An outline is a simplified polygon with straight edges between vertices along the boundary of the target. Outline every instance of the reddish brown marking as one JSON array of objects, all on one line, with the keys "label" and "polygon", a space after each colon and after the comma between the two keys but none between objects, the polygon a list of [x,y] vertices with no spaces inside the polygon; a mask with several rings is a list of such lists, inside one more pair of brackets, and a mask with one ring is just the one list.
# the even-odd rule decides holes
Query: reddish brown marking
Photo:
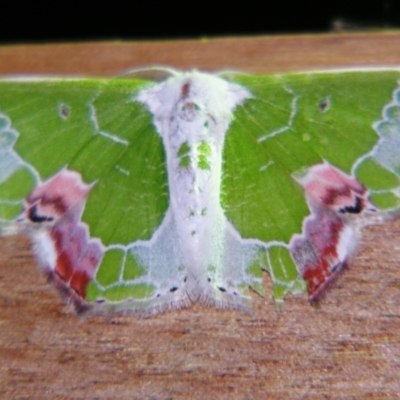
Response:
[{"label": "reddish brown marking", "polygon": [[[302,273],[302,277],[308,283],[308,294],[310,299],[314,299],[324,288],[333,274],[341,269],[341,264],[342,264],[338,258],[337,250],[337,246],[339,239],[339,235],[344,226],[343,222],[335,222],[328,228],[330,228],[328,236],[330,236],[329,240],[326,242],[326,246],[319,249],[321,254],[316,254],[317,263],[311,262],[311,261],[306,264]],[[309,240],[315,242],[317,236],[321,232],[314,232],[314,234],[310,236]],[[334,261],[333,265],[328,261]],[[327,236],[323,234],[322,237]]]},{"label": "reddish brown marking", "polygon": [[91,280],[92,278],[88,276],[88,274],[84,271],[75,271],[69,283],[71,287],[81,298],[85,298],[86,294],[86,288],[88,284]]},{"label": "reddish brown marking", "polygon": [[53,239],[57,252],[60,252],[62,247],[62,233],[55,229],[52,229],[50,234],[52,239]]},{"label": "reddish brown marking", "polygon": [[[103,249],[99,240],[90,239],[86,226],[80,220],[85,206],[86,198],[92,187],[84,183],[79,173],[73,171],[63,170],[36,187],[26,201],[26,208],[25,217],[29,222],[29,210],[33,207],[37,207],[38,219],[42,216],[49,219],[44,219],[46,226],[50,228],[50,238],[53,243],[56,254],[55,265],[43,265],[51,280],[56,282],[60,290],[74,301],[76,305],[81,305],[86,295],[86,287],[94,276],[103,255]],[[52,264],[52,260],[44,257],[44,262]],[[39,253],[39,260],[43,258]]]},{"label": "reddish brown marking", "polygon": [[40,200],[40,204],[43,206],[51,206],[55,209],[58,214],[63,214],[67,211],[68,207],[67,206],[64,202],[62,197],[60,196],[53,197],[43,196]]},{"label": "reddish brown marking", "polygon": [[346,225],[340,214],[326,207],[320,205],[313,215],[307,219],[305,225],[302,236],[297,236],[291,244],[290,250],[297,267],[303,279],[307,282],[309,299],[313,301],[319,298],[323,293],[328,285],[345,265],[352,249],[352,243],[348,244],[347,253],[342,254],[343,259],[339,259],[338,248],[341,232],[345,229]]},{"label": "reddish brown marking", "polygon": [[87,285],[93,277],[101,259],[102,255],[102,251],[98,243],[92,240],[86,236],[86,231],[82,225],[74,220],[73,216],[68,213],[52,228],[51,237],[53,238],[56,251],[58,255],[57,258],[55,272],[71,289],[84,298]]},{"label": "reddish brown marking", "polygon": [[67,282],[70,280],[73,273],[74,267],[69,255],[66,251],[62,251],[64,252],[59,253],[57,257],[56,266],[55,271],[60,278]]},{"label": "reddish brown marking", "polygon": [[190,92],[190,81],[186,82],[182,85],[181,94],[181,99],[184,99],[188,97]]},{"label": "reddish brown marking", "polygon": [[347,186],[343,186],[345,187],[338,188],[328,187],[326,188],[326,192],[322,199],[323,203],[328,206],[330,206],[334,205],[337,199],[340,198],[347,198],[351,197],[351,191],[349,187]]}]

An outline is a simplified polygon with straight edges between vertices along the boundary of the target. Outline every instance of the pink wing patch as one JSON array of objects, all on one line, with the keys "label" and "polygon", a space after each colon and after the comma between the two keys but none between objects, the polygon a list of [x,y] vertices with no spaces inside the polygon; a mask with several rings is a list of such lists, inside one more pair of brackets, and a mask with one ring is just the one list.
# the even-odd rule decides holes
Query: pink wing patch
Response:
[{"label": "pink wing patch", "polygon": [[51,280],[54,280],[60,290],[67,294],[77,305],[81,305],[86,295],[86,287],[92,279],[104,253],[100,240],[90,238],[87,226],[80,221],[85,205],[87,196],[93,185],[88,185],[84,183],[79,173],[64,169],[46,181],[38,185],[32,192],[26,200],[22,222],[28,222],[30,226],[40,226],[46,228],[40,231],[33,229],[33,237],[35,244],[35,251],[40,264],[48,274]]},{"label": "pink wing patch", "polygon": [[290,244],[290,251],[303,278],[307,282],[310,301],[317,301],[328,285],[346,265],[349,259],[355,252],[358,239],[357,231],[350,215],[362,213],[366,209],[374,212],[375,209],[368,199],[368,193],[362,184],[353,177],[345,174],[327,163],[312,166],[303,178],[297,180],[305,190],[307,202],[312,213],[304,222],[302,235],[295,235]]},{"label": "pink wing patch", "polygon": [[367,197],[367,192],[364,186],[358,180],[351,176],[345,174],[327,163],[312,166],[306,175],[297,181],[302,185],[306,192],[307,199],[312,212],[314,208],[325,207],[340,213],[353,213],[358,214],[366,208],[374,209]]}]

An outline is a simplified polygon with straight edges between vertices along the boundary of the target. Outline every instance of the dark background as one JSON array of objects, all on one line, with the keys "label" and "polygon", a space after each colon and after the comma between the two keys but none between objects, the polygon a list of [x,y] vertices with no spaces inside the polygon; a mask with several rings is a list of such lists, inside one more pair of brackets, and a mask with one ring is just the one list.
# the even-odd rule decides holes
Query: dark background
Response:
[{"label": "dark background", "polygon": [[196,38],[219,36],[325,32],[336,30],[379,29],[400,27],[400,0],[316,0],[312,1],[302,0],[293,1],[273,0],[240,0],[236,3],[231,2],[181,1],[132,0],[123,2],[99,0],[95,3],[85,0],[77,2],[54,0],[50,2],[3,0],[0,10],[0,44],[19,43],[125,39],[126,40]]}]

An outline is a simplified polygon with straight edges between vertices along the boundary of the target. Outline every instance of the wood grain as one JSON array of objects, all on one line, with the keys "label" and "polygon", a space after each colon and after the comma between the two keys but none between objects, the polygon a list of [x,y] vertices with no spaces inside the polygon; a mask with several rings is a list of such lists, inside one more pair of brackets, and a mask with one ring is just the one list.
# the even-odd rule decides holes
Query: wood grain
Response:
[{"label": "wood grain", "polygon": [[[265,300],[254,295],[254,314],[246,315],[231,311],[220,311],[199,306],[146,319],[118,316],[77,317],[36,269],[28,238],[9,237],[0,239],[0,398],[5,399],[251,399],[347,398],[391,399],[400,397],[400,292],[399,247],[400,220],[365,229],[359,255],[324,299],[319,309],[312,308],[303,297],[289,297],[279,313],[268,295]],[[180,68],[198,68],[207,70],[234,69],[258,73],[365,65],[400,65],[400,32],[306,36],[263,37],[161,42],[57,44],[0,47],[0,74],[30,73],[111,76],[133,67],[151,65],[168,65]],[[265,278],[266,293],[271,293],[269,278]]]}]

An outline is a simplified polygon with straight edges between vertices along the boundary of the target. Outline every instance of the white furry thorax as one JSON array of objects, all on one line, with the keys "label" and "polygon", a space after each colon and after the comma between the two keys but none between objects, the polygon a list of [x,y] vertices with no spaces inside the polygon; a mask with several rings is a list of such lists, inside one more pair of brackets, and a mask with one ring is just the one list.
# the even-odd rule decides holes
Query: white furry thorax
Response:
[{"label": "white furry thorax", "polygon": [[239,85],[231,83],[219,77],[194,71],[180,74],[144,90],[138,95],[137,100],[145,104],[153,115],[153,122],[164,143],[166,152],[171,211],[176,224],[183,249],[187,249],[191,259],[187,261],[193,265],[200,258],[208,259],[207,254],[210,250],[211,233],[215,227],[220,209],[221,174],[222,166],[222,154],[225,135],[231,122],[234,109],[252,94]]}]

